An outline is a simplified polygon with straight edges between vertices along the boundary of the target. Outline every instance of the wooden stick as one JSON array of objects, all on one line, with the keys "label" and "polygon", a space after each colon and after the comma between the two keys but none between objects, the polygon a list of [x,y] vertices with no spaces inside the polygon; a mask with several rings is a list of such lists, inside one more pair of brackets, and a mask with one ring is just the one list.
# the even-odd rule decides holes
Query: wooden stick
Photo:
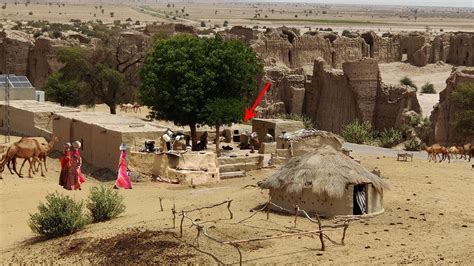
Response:
[{"label": "wooden stick", "polygon": [[271,197],[269,194],[269,199],[267,205],[266,212],[267,216],[267,220],[269,220],[269,214],[270,208],[269,207],[271,203]]},{"label": "wooden stick", "polygon": [[239,245],[234,244],[230,244],[236,248],[239,254],[239,265],[242,266],[242,254],[238,246]]},{"label": "wooden stick", "polygon": [[185,214],[183,210],[181,214],[182,216],[180,224],[180,237],[184,236],[183,235],[183,224],[185,216]]},{"label": "wooden stick", "polygon": [[220,203],[216,204],[214,204],[209,206],[205,206],[189,210],[184,210],[182,211],[188,213],[204,209],[208,209],[216,207],[233,201],[234,200],[226,200]]},{"label": "wooden stick", "polygon": [[162,203],[163,198],[161,197],[159,197],[159,200],[161,212],[163,212],[163,208]]},{"label": "wooden stick", "polygon": [[298,205],[296,205],[295,208],[295,212],[294,225],[295,229],[297,226],[297,220],[298,214],[300,210]]},{"label": "wooden stick", "polygon": [[172,214],[173,216],[173,229],[177,228],[175,227],[176,217],[176,213],[175,202],[173,202]]},{"label": "wooden stick", "polygon": [[229,200],[227,205],[227,209],[228,209],[230,215],[230,219],[233,219],[233,214],[230,208],[231,206],[232,200]]},{"label": "wooden stick", "polygon": [[313,231],[308,231],[292,233],[288,233],[279,235],[269,236],[256,238],[250,239],[237,240],[229,241],[224,241],[223,244],[231,244],[244,243],[258,241],[273,239],[287,237],[299,235],[310,235],[319,233],[323,232],[320,230],[311,230]]},{"label": "wooden stick", "polygon": [[318,226],[320,233],[319,231],[319,236],[321,244],[321,251],[324,251],[325,249],[324,239],[321,226],[321,222],[318,214],[316,212],[316,217],[318,222]]},{"label": "wooden stick", "polygon": [[343,245],[345,245],[344,239],[345,241],[346,232],[348,228],[349,224],[349,223],[348,221],[345,225],[344,230],[343,228],[343,233],[341,241],[342,246]]}]

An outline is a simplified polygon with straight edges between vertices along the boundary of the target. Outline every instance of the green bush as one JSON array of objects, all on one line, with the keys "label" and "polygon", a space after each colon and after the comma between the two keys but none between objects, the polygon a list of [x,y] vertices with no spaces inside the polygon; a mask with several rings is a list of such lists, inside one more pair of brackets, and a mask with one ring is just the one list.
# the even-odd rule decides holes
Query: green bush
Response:
[{"label": "green bush", "polygon": [[415,89],[415,90],[419,90],[418,89],[417,87],[409,77],[406,76],[401,79],[400,80],[400,84],[409,86]]},{"label": "green bush", "polygon": [[466,136],[470,136],[474,135],[474,85],[471,83],[465,83],[456,88],[449,97],[453,102],[456,107],[455,116],[455,120],[453,124],[455,128],[461,135]]},{"label": "green bush", "polygon": [[38,234],[48,237],[56,237],[71,234],[78,231],[91,222],[90,219],[83,211],[83,201],[77,202],[68,196],[61,195],[57,193],[46,195],[46,204],[41,203],[38,207],[39,212],[34,214],[30,214],[30,218],[28,224],[32,231]]},{"label": "green bush", "polygon": [[108,220],[112,219],[116,217],[125,211],[125,206],[123,203],[123,197],[110,187],[101,186],[99,187],[92,187],[90,190],[90,194],[88,198],[87,207],[90,211],[94,222],[99,222]]},{"label": "green bush", "polygon": [[408,151],[418,151],[422,150],[422,149],[424,145],[421,141],[415,138],[413,138],[409,140],[409,141],[405,143],[405,150]]},{"label": "green bush", "polygon": [[356,120],[344,126],[341,136],[347,141],[352,143],[363,144],[369,144],[373,142],[372,127],[371,123],[367,121],[361,122],[360,122]]},{"label": "green bush", "polygon": [[434,88],[434,85],[428,82],[421,87],[421,91],[422,93],[431,94],[435,94],[436,92]]},{"label": "green bush", "polygon": [[390,129],[386,129],[381,133],[380,140],[381,146],[387,148],[391,148],[394,146],[398,144],[402,141],[402,136],[401,132],[392,128],[388,128]]}]

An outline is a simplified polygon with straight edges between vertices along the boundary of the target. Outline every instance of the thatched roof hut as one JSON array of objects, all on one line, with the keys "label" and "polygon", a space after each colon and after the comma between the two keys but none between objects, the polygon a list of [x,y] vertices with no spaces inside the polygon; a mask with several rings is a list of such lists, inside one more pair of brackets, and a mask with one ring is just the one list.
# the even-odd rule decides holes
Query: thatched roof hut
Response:
[{"label": "thatched roof hut", "polygon": [[354,208],[356,204],[354,198],[357,191],[364,191],[366,199],[365,213],[383,212],[382,202],[383,190],[390,186],[379,177],[373,174],[361,165],[331,146],[326,146],[301,156],[292,158],[285,166],[259,184],[261,188],[269,189],[273,203],[291,210],[297,205],[307,211],[329,216],[336,215],[359,214]]}]

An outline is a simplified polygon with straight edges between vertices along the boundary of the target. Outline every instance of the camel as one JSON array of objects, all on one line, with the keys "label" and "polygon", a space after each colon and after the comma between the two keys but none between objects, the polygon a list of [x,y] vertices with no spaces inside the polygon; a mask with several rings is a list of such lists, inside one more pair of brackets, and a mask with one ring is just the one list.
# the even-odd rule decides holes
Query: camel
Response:
[{"label": "camel", "polygon": [[[41,163],[43,163],[45,171],[47,172],[47,168],[46,161],[47,157],[51,152],[52,151],[54,146],[59,140],[58,138],[53,135],[51,140],[47,145],[43,143],[41,143],[40,149],[41,149],[40,153],[38,157],[38,163],[33,170],[33,173],[37,172],[39,169]],[[19,172],[21,176],[22,169],[27,160],[28,159],[24,159],[19,171]]]},{"label": "camel", "polygon": [[448,163],[450,163],[450,156],[447,148],[438,144],[432,144],[434,145],[425,148],[428,154],[428,161],[434,160],[434,162],[437,162],[436,157],[438,154],[439,162],[445,161],[444,160],[448,159]]},{"label": "camel", "polygon": [[452,146],[448,148],[448,150],[449,154],[453,155],[456,159],[458,159],[458,155],[462,154],[461,153],[461,152],[458,146]]},{"label": "camel", "polygon": [[141,113],[141,105],[139,103],[135,102],[133,105],[133,107],[132,107],[134,112],[136,113],[139,112]]},{"label": "camel", "polygon": [[[31,138],[24,137],[19,141],[14,143],[8,148],[6,153],[3,157],[3,159],[0,165],[0,172],[4,172],[3,171],[6,164],[11,174],[13,174],[9,164],[11,160],[13,164],[13,170],[19,177],[23,176],[17,172],[16,167],[16,158],[22,158],[28,160],[30,164],[29,171],[29,178],[32,178],[31,174],[34,172],[34,167],[35,163],[39,160],[38,158],[41,152],[41,145],[38,140]],[[41,175],[44,176],[43,168],[40,162]]]}]

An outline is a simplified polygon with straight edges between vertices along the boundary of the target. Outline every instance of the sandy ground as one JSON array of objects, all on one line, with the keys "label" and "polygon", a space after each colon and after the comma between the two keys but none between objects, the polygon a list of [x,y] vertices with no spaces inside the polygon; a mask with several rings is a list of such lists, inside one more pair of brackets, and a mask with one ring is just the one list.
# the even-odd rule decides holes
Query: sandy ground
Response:
[{"label": "sandy ground", "polygon": [[[420,91],[422,86],[428,82],[433,84],[438,93],[446,88],[446,80],[451,73],[453,66],[445,63],[429,64],[424,67],[418,67],[402,62],[393,62],[395,63],[383,64],[378,64],[381,72],[382,81],[387,84],[399,84],[400,79],[406,76],[413,80],[413,81]],[[434,105],[439,102],[439,94],[423,94],[419,93],[417,96],[422,109],[423,116],[430,116],[432,110]]]},{"label": "sandy ground", "polygon": [[[264,26],[278,27],[284,25],[300,28],[302,32],[322,27],[330,27],[336,31],[341,32],[345,29],[350,29],[356,31],[365,31],[372,30],[376,32],[423,31],[439,32],[444,31],[474,31],[474,26],[472,22],[472,8],[449,8],[421,7],[417,9],[416,20],[414,10],[399,6],[373,6],[339,5],[289,3],[224,3],[220,2],[210,3],[174,3],[174,6],[167,7],[167,1],[158,4],[147,2],[134,1],[134,6],[102,4],[104,11],[103,15],[98,4],[69,4],[59,7],[55,4],[31,4],[26,7],[22,4],[16,5],[9,3],[6,8],[0,11],[0,18],[10,20],[47,20],[53,22],[68,22],[72,19],[79,19],[85,21],[99,19],[107,23],[111,23],[115,20],[124,21],[129,18],[143,22],[165,21],[172,22],[182,22],[199,26],[201,21],[206,22],[207,26],[221,25],[227,20],[229,25]],[[110,17],[110,12],[114,12],[114,17]],[[258,13],[259,17],[253,18]]]},{"label": "sandy ground", "polygon": [[[145,263],[154,262],[238,263],[238,254],[233,247],[218,245],[203,238],[199,239],[199,251],[193,247],[196,231],[185,222],[183,239],[178,237],[179,229],[172,229],[172,215],[170,210],[174,201],[177,211],[220,202],[228,198],[233,199],[232,208],[234,219],[230,221],[225,207],[193,213],[191,217],[200,219],[210,234],[221,239],[240,239],[277,234],[283,231],[314,229],[314,225],[300,218],[297,229],[292,228],[293,217],[272,213],[268,222],[263,214],[259,214],[243,224],[236,223],[251,214],[249,210],[266,201],[268,192],[249,186],[271,174],[276,169],[267,169],[251,172],[244,178],[222,181],[216,185],[195,188],[151,182],[135,183],[133,190],[121,191],[127,208],[125,213],[112,221],[89,225],[85,229],[73,235],[52,240],[44,240],[36,237],[27,226],[28,215],[35,212],[38,204],[48,194],[56,191],[79,200],[86,199],[90,187],[102,184],[112,186],[112,182],[100,182],[89,175],[81,191],[65,191],[58,186],[59,166],[57,159],[48,159],[48,171],[46,177],[18,178],[5,171],[0,182],[0,262],[108,263],[127,262]],[[295,237],[257,242],[241,245],[244,263],[305,263],[311,257],[311,262],[344,264],[357,262],[365,264],[370,263],[462,263],[467,264],[474,260],[474,199],[472,195],[474,171],[467,162],[434,164],[418,158],[408,163],[397,162],[394,157],[386,157],[373,153],[353,153],[368,168],[378,167],[393,188],[384,195],[385,213],[374,218],[352,222],[348,230],[345,247],[326,242],[328,249],[324,252],[319,251],[319,240],[305,237]],[[163,198],[164,211],[160,212],[159,197]],[[332,232],[330,236],[338,240],[341,232]]]}]

